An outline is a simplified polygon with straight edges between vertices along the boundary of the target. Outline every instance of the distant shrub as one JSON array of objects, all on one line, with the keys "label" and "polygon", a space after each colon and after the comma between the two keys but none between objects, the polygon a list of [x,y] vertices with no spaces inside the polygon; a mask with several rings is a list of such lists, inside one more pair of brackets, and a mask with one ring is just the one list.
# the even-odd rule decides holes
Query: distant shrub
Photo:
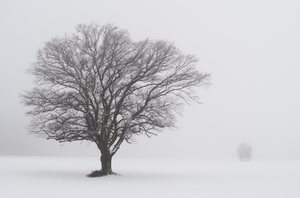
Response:
[{"label": "distant shrub", "polygon": [[237,151],[238,153],[238,157],[239,157],[241,161],[250,161],[252,157],[252,150],[251,146],[245,143],[241,143],[238,147]]}]

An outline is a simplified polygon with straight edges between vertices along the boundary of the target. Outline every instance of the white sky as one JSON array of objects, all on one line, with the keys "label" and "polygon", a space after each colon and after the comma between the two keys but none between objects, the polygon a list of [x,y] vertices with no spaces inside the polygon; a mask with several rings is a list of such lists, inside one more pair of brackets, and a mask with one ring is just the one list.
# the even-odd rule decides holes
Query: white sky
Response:
[{"label": "white sky", "polygon": [[176,157],[219,158],[235,158],[238,144],[245,141],[253,146],[254,156],[258,159],[300,159],[300,99],[300,80],[299,75],[300,67],[300,2],[296,0],[253,0],[249,1],[229,0],[199,1],[153,0],[149,1],[135,0],[112,0],[108,1],[90,0],[77,1],[73,0],[30,0],[24,1],[0,0],[0,154],[29,155],[97,155],[97,149],[91,144],[66,144],[62,147],[56,142],[51,142],[32,136],[28,136],[25,127],[29,122],[29,118],[24,115],[25,109],[20,103],[19,93],[32,87],[32,77],[24,73],[34,60],[37,49],[43,47],[44,43],[53,37],[73,32],[77,24],[94,22],[102,24],[113,23],[119,27],[128,29],[134,39],[164,39],[173,42],[184,52],[194,54],[200,59],[199,70],[212,74],[212,85],[200,92],[203,104],[193,104],[184,111],[183,116],[178,118],[178,131],[167,131],[152,139],[138,138],[136,144],[123,147],[119,154],[120,157]]}]

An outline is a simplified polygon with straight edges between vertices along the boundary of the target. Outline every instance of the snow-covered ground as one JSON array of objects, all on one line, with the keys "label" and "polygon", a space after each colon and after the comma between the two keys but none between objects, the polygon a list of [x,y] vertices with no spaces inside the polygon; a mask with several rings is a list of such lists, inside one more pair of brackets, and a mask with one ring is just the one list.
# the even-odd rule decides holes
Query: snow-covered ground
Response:
[{"label": "snow-covered ground", "polygon": [[136,159],[114,159],[113,169],[121,175],[98,178],[87,178],[85,175],[91,171],[97,169],[99,164],[98,158],[81,158],[33,157],[14,157],[2,156],[0,159],[0,198],[49,198],[70,197],[74,198],[79,197],[96,198],[103,197],[107,198],[122,197],[138,198],[178,197],[182,198],[186,197],[209,198],[279,198],[300,198],[300,162],[252,162],[248,163],[238,162],[204,162],[186,159],[182,161],[178,160]]}]

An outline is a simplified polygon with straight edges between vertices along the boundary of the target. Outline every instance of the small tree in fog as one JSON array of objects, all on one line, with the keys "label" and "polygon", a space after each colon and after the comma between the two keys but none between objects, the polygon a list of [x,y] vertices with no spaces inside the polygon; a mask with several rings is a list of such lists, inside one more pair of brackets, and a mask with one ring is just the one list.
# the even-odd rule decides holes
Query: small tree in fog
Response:
[{"label": "small tree in fog", "polygon": [[137,42],[131,40],[127,31],[111,25],[101,26],[93,25],[79,25],[76,32],[70,36],[52,39],[38,52],[36,61],[33,65],[31,72],[36,78],[36,87],[22,95],[25,105],[31,107],[28,113],[33,117],[30,128],[32,132],[60,142],[80,141],[84,140],[94,142],[100,150],[102,169],[95,175],[105,175],[112,174],[111,161],[123,142],[131,142],[133,136],[141,134],[151,136],[161,129],[174,126],[176,109],[190,100],[198,100],[193,88],[199,87],[208,81],[208,75],[199,72],[195,67],[197,60],[194,56],[181,53],[174,45],[164,41],[157,41],[145,40]]},{"label": "small tree in fog", "polygon": [[241,143],[238,147],[238,157],[239,157],[241,161],[250,161],[252,157],[252,150],[251,146],[245,143]]}]

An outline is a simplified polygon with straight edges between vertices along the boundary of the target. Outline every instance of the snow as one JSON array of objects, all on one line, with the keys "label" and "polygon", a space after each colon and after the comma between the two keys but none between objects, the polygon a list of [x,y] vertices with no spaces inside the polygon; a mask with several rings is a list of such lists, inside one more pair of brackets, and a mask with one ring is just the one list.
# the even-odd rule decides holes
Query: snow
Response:
[{"label": "snow", "polygon": [[32,198],[87,197],[91,198],[96,197],[114,198],[119,197],[142,198],[171,197],[226,198],[224,197],[233,198],[295,198],[300,198],[300,161],[272,162],[204,162],[199,160],[181,159],[114,159],[113,164],[113,168],[120,175],[97,178],[89,178],[85,176],[93,170],[98,169],[99,161],[97,158],[43,157],[18,157],[2,156],[0,159],[0,198],[28,197]]}]

